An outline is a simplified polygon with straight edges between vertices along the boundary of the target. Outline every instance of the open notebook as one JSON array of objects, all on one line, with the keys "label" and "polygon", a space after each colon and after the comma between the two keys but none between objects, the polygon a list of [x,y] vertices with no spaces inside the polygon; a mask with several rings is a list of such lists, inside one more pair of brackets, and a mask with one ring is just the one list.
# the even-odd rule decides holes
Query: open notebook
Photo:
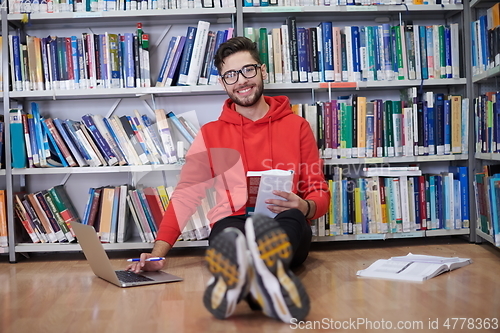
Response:
[{"label": "open notebook", "polygon": [[133,272],[121,270],[116,271],[114,270],[93,226],[85,225],[76,222],[72,222],[72,226],[81,247],[95,275],[111,283],[120,287],[128,287],[171,282],[182,281],[182,278],[161,271],[153,272],[144,272],[137,274]]}]

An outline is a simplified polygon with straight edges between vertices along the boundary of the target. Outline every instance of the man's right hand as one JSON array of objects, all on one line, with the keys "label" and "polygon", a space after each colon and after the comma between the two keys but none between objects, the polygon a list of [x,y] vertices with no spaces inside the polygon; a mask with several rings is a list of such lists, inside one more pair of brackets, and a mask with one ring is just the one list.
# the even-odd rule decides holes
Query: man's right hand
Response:
[{"label": "man's right hand", "polygon": [[164,267],[165,263],[165,260],[155,261],[144,261],[149,258],[154,257],[151,253],[142,253],[140,256],[140,261],[131,263],[131,264],[127,266],[126,270],[131,271],[135,273],[139,273],[141,270],[144,271],[156,271],[160,270]]}]

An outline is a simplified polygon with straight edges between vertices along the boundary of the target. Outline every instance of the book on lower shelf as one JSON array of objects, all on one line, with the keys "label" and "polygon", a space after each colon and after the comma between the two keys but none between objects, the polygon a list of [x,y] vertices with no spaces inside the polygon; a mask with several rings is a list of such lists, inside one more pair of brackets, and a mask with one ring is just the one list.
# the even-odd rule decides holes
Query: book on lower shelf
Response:
[{"label": "book on lower shelf", "polygon": [[392,257],[389,259],[379,259],[367,268],[357,272],[357,276],[364,277],[386,279],[419,282],[427,280],[446,272],[451,271],[463,267],[472,263],[472,259],[453,257],[445,257],[426,255],[417,255],[410,253],[405,256]]}]

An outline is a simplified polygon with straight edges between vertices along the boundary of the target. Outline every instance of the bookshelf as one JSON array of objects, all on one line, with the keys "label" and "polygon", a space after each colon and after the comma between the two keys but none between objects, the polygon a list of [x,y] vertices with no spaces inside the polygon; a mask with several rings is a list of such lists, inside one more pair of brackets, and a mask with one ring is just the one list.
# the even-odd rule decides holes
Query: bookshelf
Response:
[{"label": "bookshelf", "polygon": [[[161,36],[165,23],[174,27],[181,26],[178,31],[183,30],[189,24],[194,25],[196,21],[206,19],[219,26],[233,24],[237,35],[243,35],[244,27],[249,26],[262,27],[271,22],[281,21],[292,14],[299,20],[313,26],[324,20],[352,21],[375,25],[380,23],[373,16],[382,18],[380,22],[397,22],[401,20],[418,20],[425,14],[425,21],[448,22],[460,21],[467,17],[470,7],[459,4],[439,5],[332,6],[256,7],[243,7],[241,1],[236,1],[236,8],[202,8],[167,10],[140,10],[129,12],[34,13],[30,15],[31,25],[26,32],[32,31],[38,36],[56,33],[58,25],[82,31],[89,25],[96,29],[116,29],[126,26],[133,28],[136,22],[142,22],[157,35]],[[18,103],[25,106],[32,101],[40,102],[48,108],[57,103],[69,103],[80,101],[94,105],[103,101],[118,99],[140,106],[142,102],[157,99],[166,106],[169,100],[185,101],[187,97],[194,97],[188,102],[196,108],[201,106],[206,99],[212,99],[212,105],[220,105],[225,93],[220,86],[187,86],[111,89],[94,89],[31,91],[8,91],[9,65],[5,59],[2,64],[4,75],[4,102],[4,114],[8,115],[9,107]],[[422,85],[425,89],[437,89],[449,93],[462,93],[465,97],[472,83],[467,74],[467,65],[461,67],[461,77],[456,79],[403,80],[385,81],[285,83],[272,83],[264,85],[267,94],[286,93],[296,95],[303,101],[310,101],[310,95],[319,100],[330,94],[349,93],[378,93],[394,95],[394,91]],[[111,177],[122,174],[130,180],[134,174],[156,172],[167,173],[180,171],[179,165],[143,166],[128,166],[80,168],[12,169],[9,160],[5,173],[8,191],[12,194],[19,183],[32,182],[36,179],[42,179],[48,183],[63,177]],[[436,164],[473,166],[474,158],[483,158],[470,152],[468,154],[433,156],[415,156],[343,159],[328,158],[324,160],[326,166],[371,164],[376,165]],[[471,227],[457,230],[432,230],[403,233],[371,234],[314,237],[312,241],[342,241],[426,237],[449,235],[471,235],[475,229],[472,222]],[[15,243],[14,234],[12,195],[7,198],[9,222],[9,244],[13,244],[8,250],[11,261],[15,261],[16,254],[22,252],[79,251],[79,244],[41,244]],[[152,245],[135,239],[126,243],[105,244],[106,250],[149,249]],[[20,26],[21,14],[8,14],[2,8],[2,29],[4,37],[9,30],[8,23]],[[461,28],[461,50],[467,50],[467,40],[470,35],[467,25]],[[152,61],[152,80],[157,74],[162,57],[158,53]],[[207,241],[177,242],[176,246],[207,246]],[[7,50],[7,43],[5,39],[3,50]],[[105,113],[108,108],[104,107],[100,112]],[[466,56],[460,60],[466,64]]]},{"label": "bookshelf", "polygon": [[[489,107],[489,103],[496,102],[489,97],[499,91],[499,86],[498,82],[500,71],[500,64],[494,55],[498,52],[494,43],[488,56],[489,62],[484,67],[477,69],[473,72],[472,79],[473,96],[475,97],[474,106],[476,109],[475,121],[477,129],[475,147],[476,170],[475,174],[480,175],[484,172],[485,167],[491,168],[489,176],[495,175],[500,159],[500,154],[494,145],[497,140],[492,138],[491,135],[486,133],[489,127],[494,132],[498,127],[496,123],[489,124],[483,129],[484,121],[491,116],[484,111]],[[477,220],[475,234],[478,241],[486,241],[500,247],[498,220],[498,214],[494,213],[493,206],[496,205],[492,200],[492,193],[495,189],[488,180],[487,174],[482,181],[482,177],[475,178],[475,199],[477,214]],[[496,1],[482,0],[475,0],[470,3],[471,13],[471,22],[478,21],[483,17],[487,16],[485,29],[490,31],[496,30],[497,22],[490,23],[491,18],[488,16],[488,12],[495,4],[498,5]],[[477,52],[472,56],[476,55],[475,59],[471,62],[471,66],[476,68],[480,66],[481,60],[477,58]],[[493,110],[493,117],[496,117],[496,112]],[[478,184],[483,181],[486,182],[482,185]],[[489,143],[493,140],[493,144]]]}]

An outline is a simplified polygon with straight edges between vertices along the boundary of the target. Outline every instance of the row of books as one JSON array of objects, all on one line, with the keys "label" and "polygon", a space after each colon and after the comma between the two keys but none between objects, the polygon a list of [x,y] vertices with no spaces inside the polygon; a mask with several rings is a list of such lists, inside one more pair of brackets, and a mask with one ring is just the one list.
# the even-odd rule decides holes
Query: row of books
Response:
[{"label": "row of books", "polygon": [[411,21],[405,21],[398,25],[383,24],[376,26],[336,26],[331,22],[322,22],[316,27],[306,28],[297,26],[296,17],[288,17],[282,27],[273,29],[248,27],[244,29],[244,35],[257,43],[261,60],[268,67],[270,83],[293,82],[340,82],[441,79],[460,78],[459,28],[457,22],[446,25],[416,25]]},{"label": "row of books", "polygon": [[176,85],[213,85],[218,83],[218,71],[214,63],[214,57],[215,53],[221,44],[233,36],[233,27],[225,30],[214,31],[210,30],[210,23],[205,21],[199,21],[197,27],[191,26],[187,28],[186,36],[173,36],[170,41],[156,82],[157,87]]},{"label": "row of books", "polygon": [[201,8],[224,8],[235,7],[235,0],[139,0],[49,0],[45,1],[31,0],[8,0],[8,8],[10,14],[30,13],[48,13],[71,12],[92,12],[115,11],[155,10]]},{"label": "row of books", "polygon": [[8,233],[7,220],[6,201],[5,194],[5,190],[0,190],[0,247],[7,247],[8,245]]},{"label": "row of books", "polygon": [[500,152],[500,92],[487,92],[482,94],[474,99],[475,130],[476,136],[476,152],[487,153],[496,153]]},{"label": "row of books", "polygon": [[366,0],[243,0],[244,7],[256,7],[279,6],[345,6],[343,5],[352,6],[357,6],[361,5],[365,6],[370,5],[374,5],[378,6],[383,5],[392,5],[411,4],[415,5],[456,4],[461,4],[463,0],[432,0],[428,1],[420,0],[384,0],[380,1]]},{"label": "row of books", "polygon": [[352,234],[391,233],[411,232],[420,230],[443,229],[455,229],[468,228],[470,221],[468,198],[468,180],[467,167],[450,167],[449,172],[422,175],[418,167],[396,167],[366,168],[356,174],[352,170],[336,167],[328,177],[332,199],[329,212],[323,220],[324,224],[318,223],[317,236],[331,236]]},{"label": "row of books", "polygon": [[493,241],[495,245],[500,247],[500,213],[499,209],[500,205],[500,170],[497,165],[495,166],[484,166],[482,171],[475,173],[474,187],[475,191],[476,207],[476,216],[477,220],[476,227],[483,232],[493,237]]},{"label": "row of books", "polygon": [[75,240],[75,235],[72,228],[71,223],[80,221],[78,214],[73,205],[63,185],[58,185],[46,190],[28,194],[15,194],[14,199],[14,203],[15,215],[22,225],[33,243],[59,243],[71,242]]},{"label": "row of books", "polygon": [[[173,187],[158,186],[154,187],[145,187],[139,186],[133,189],[128,185],[93,188],[89,189],[89,197],[81,223],[94,226],[103,243],[125,242],[138,233],[142,242],[154,242],[164,214],[170,202],[170,197],[173,191]],[[180,239],[185,240],[200,240],[208,238],[210,231],[210,224],[206,216],[210,208],[209,199],[205,198],[183,229]]]},{"label": "row of books", "polygon": [[138,23],[135,33],[126,33],[122,34],[110,33],[99,34],[89,33],[84,33],[80,36],[61,37],[53,36],[42,38],[27,35],[25,43],[18,35],[9,35],[10,66],[12,81],[12,91],[19,91],[69,89],[118,88],[151,87],[149,60],[149,35],[143,32],[141,23]]},{"label": "row of books", "polygon": [[500,4],[498,3],[486,10],[486,15],[482,15],[476,20],[470,22],[471,26],[471,43],[472,67],[473,75],[481,74],[487,70],[500,65],[500,45],[499,41],[500,37]]},{"label": "row of books", "polygon": [[369,100],[365,97],[356,94],[345,96],[340,96],[334,100],[312,104],[300,104],[292,106],[292,110],[306,119],[310,124],[318,144],[319,149],[323,158],[358,158],[462,154],[468,154],[468,100],[458,95],[451,95],[447,96],[441,93],[426,92],[422,100],[385,100],[379,99]]},{"label": "row of books", "polygon": [[[26,113],[18,109],[11,110],[10,114],[11,124],[12,168],[55,167],[71,167],[129,165],[170,164],[178,162],[178,157],[184,157],[184,145],[173,144],[185,140],[192,144],[197,129],[192,124],[182,116],[178,117],[172,112],[165,114],[165,110],[155,110],[156,120],[156,125],[145,115],[140,115],[136,109],[133,116],[118,116],[114,115],[106,118],[100,115],[87,114],[82,117],[81,121],[46,118],[41,117],[36,103],[31,103],[31,109]],[[170,129],[177,128],[176,132]]]}]

